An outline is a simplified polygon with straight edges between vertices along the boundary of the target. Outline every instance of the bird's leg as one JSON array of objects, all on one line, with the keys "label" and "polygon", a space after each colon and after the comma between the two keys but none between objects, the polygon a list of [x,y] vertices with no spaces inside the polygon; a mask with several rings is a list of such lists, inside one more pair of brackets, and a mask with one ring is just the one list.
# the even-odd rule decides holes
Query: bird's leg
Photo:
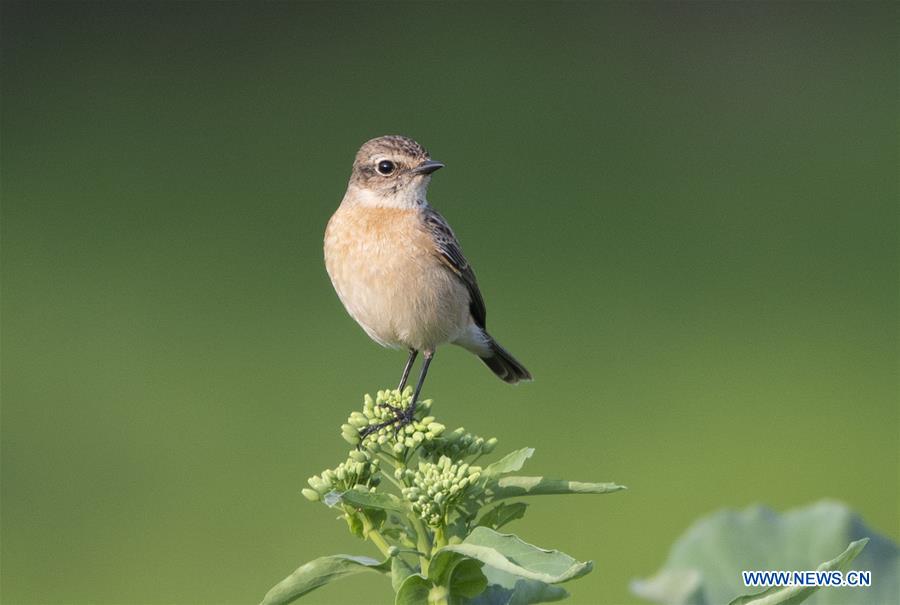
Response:
[{"label": "bird's leg", "polygon": [[[410,349],[408,359],[404,368],[399,385],[397,388],[401,393],[406,385],[412,366],[418,354],[418,351],[414,349]],[[380,406],[389,408],[398,416],[405,410],[387,403],[381,403]]]},{"label": "bird's leg", "polygon": [[[427,374],[428,368],[433,358],[434,354],[434,350],[427,350],[423,352],[423,363],[415,390],[410,404],[404,409],[398,409],[391,406],[387,406],[395,413],[395,418],[390,420],[366,427],[359,432],[362,439],[388,426],[394,426],[395,435],[404,427],[413,422],[418,399],[420,393]],[[418,352],[411,349],[410,355],[401,380],[401,389],[405,384],[412,364]]]},{"label": "bird's leg", "polygon": [[[405,421],[408,410],[385,403],[378,404],[389,409],[394,413],[395,418],[390,420],[366,427],[359,432],[362,439],[376,432],[381,429],[391,425],[404,426],[409,423]],[[413,364],[418,354],[418,350],[410,349],[408,358],[402,374],[400,382],[397,390],[402,392],[407,382]]]},{"label": "bird's leg", "polygon": [[417,356],[418,351],[414,349],[410,349],[409,356],[403,371],[399,385],[397,388],[398,391],[402,391],[406,385],[412,366]]},{"label": "bird's leg", "polygon": [[423,362],[418,381],[413,394],[411,402],[403,412],[400,421],[400,426],[405,426],[413,421],[418,399],[430,364],[434,356],[434,350],[425,350],[423,353]]}]

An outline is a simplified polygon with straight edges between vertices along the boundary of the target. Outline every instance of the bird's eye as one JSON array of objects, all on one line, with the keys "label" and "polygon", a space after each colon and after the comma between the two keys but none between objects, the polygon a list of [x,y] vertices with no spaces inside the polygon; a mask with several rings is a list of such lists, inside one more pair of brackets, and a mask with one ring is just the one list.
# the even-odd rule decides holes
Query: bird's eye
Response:
[{"label": "bird's eye", "polygon": [[395,165],[392,161],[388,160],[381,160],[377,165],[377,169],[380,174],[384,175],[388,175],[392,173],[395,169]]}]

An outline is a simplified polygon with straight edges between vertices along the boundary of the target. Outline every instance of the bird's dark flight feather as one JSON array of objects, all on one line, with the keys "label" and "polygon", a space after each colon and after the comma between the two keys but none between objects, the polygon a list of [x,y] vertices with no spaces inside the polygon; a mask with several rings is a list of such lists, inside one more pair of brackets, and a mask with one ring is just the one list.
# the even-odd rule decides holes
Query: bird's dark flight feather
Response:
[{"label": "bird's dark flight feather", "polygon": [[470,295],[470,312],[476,324],[483,329],[486,324],[486,308],[476,280],[474,272],[462,252],[460,245],[447,221],[436,211],[428,206],[424,206],[424,220],[427,227],[432,233],[439,258],[459,277],[465,285]]}]

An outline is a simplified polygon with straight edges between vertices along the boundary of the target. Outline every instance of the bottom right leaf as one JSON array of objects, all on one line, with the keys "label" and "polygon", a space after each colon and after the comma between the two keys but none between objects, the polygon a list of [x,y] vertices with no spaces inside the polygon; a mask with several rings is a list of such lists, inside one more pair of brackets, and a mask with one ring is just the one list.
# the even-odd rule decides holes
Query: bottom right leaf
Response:
[{"label": "bottom right leaf", "polygon": [[[662,605],[708,605],[726,603],[737,605],[795,605],[803,601],[806,605],[877,605],[900,603],[900,549],[889,539],[866,526],[860,518],[842,503],[823,501],[813,505],[779,514],[765,507],[754,506],[742,511],[720,511],[698,521],[675,542],[662,569],[651,578],[632,582],[631,589],[635,595]],[[843,571],[850,569],[871,571],[870,587],[824,587],[813,590],[766,590],[756,594],[739,597],[763,589],[744,586],[741,572],[775,570],[795,571],[813,570],[817,568]]]}]

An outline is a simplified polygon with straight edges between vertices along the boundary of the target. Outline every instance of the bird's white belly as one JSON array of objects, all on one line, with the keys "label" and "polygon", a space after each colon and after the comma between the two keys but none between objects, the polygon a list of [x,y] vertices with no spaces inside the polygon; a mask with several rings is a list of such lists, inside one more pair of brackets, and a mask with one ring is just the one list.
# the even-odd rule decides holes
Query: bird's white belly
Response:
[{"label": "bird's white belly", "polygon": [[[379,216],[342,216],[340,209],[329,225],[325,241],[326,266],[337,294],[349,313],[373,340],[384,346],[429,350],[443,343],[457,339],[469,326],[468,293],[464,286],[427,247],[430,243],[418,227],[415,215]],[[372,213],[371,210],[354,210],[358,212]]]}]

